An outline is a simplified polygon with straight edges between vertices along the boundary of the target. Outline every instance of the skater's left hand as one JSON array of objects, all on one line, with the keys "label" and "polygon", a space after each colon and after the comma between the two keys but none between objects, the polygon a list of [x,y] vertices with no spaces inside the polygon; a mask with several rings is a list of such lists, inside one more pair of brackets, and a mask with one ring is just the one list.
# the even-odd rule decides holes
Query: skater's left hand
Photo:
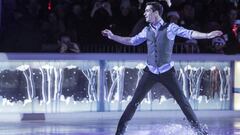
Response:
[{"label": "skater's left hand", "polygon": [[222,31],[216,30],[217,31],[213,31],[207,34],[207,39],[209,39],[217,37],[222,35],[224,33]]}]

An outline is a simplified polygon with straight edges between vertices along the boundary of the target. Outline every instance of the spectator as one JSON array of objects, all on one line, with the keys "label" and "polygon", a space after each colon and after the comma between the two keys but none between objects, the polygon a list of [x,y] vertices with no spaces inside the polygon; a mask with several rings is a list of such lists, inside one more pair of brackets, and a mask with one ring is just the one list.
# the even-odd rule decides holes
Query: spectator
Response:
[{"label": "spectator", "polygon": [[47,20],[43,21],[42,24],[41,28],[43,40],[43,44],[56,44],[56,40],[57,41],[60,34],[64,32],[62,23],[61,24],[57,17],[55,13],[53,12],[49,14]]},{"label": "spectator", "polygon": [[112,16],[111,4],[107,1],[101,0],[97,0],[94,4],[94,6],[91,12],[91,15],[89,15],[93,18],[94,17],[96,12],[98,12],[98,10],[103,9],[106,11],[107,11],[108,15],[111,16]]},{"label": "spectator", "polygon": [[58,41],[58,45],[60,46],[60,53],[72,53],[70,52],[75,53],[79,53],[80,51],[80,50],[77,44],[71,41],[70,37],[66,35],[62,35]]},{"label": "spectator", "polygon": [[226,46],[226,42],[224,38],[225,37],[215,37],[217,38],[213,38],[212,41],[212,46],[213,52],[218,53],[219,53],[223,54],[224,52],[224,47]]},{"label": "spectator", "polygon": [[224,48],[224,52],[228,54],[234,54],[239,53],[239,47],[238,49],[239,44],[237,40],[237,30],[239,27],[238,21],[235,20],[238,20],[238,10],[235,8],[231,8],[228,13],[227,16],[226,20],[223,24],[223,29],[225,34],[226,32],[227,37],[225,38],[227,39],[226,42],[226,47]]},{"label": "spectator", "polygon": [[179,22],[180,17],[177,11],[171,11],[167,13],[167,20],[171,23],[173,23],[178,24]]},{"label": "spectator", "polygon": [[113,26],[112,30],[121,35],[129,35],[132,28],[135,23],[136,23],[137,19],[138,19],[136,14],[135,13],[134,9],[129,0],[122,0],[120,5],[119,8],[119,13],[118,18],[117,16],[114,20],[114,28]]},{"label": "spectator", "polygon": [[194,39],[191,39],[187,40],[184,44],[184,49],[186,53],[200,53],[200,51],[198,45],[198,41]]},{"label": "spectator", "polygon": [[68,15],[66,21],[66,31],[67,31],[69,35],[71,35],[73,41],[76,42],[80,42],[81,40],[82,39],[88,36],[89,32],[89,29],[87,29],[91,26],[88,26],[89,19],[86,15],[83,6],[80,5],[80,3],[77,3],[73,5],[72,4],[71,11]]},{"label": "spectator", "polygon": [[99,33],[98,32],[102,29],[106,27],[109,27],[110,23],[111,25],[112,15],[111,5],[108,1],[100,0],[96,0],[90,14],[92,26],[90,27],[93,27],[94,31],[92,32],[92,36],[94,36],[98,39],[100,38],[101,40],[101,37],[99,37]]},{"label": "spectator", "polygon": [[195,19],[195,10],[192,4],[190,3],[185,3],[183,6],[182,10],[180,12],[181,19],[180,24],[185,27],[188,28],[192,28],[193,24],[195,27],[197,23]]}]

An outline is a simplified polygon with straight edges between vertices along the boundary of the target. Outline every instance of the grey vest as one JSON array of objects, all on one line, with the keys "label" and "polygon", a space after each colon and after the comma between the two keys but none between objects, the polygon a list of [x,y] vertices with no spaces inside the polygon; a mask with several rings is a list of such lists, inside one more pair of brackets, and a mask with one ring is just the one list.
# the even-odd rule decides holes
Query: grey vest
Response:
[{"label": "grey vest", "polygon": [[165,64],[170,63],[171,59],[172,51],[174,43],[174,40],[169,40],[167,37],[167,28],[169,24],[167,23],[163,24],[159,29],[156,37],[155,34],[150,27],[150,25],[147,29],[147,44],[148,52],[147,63],[155,67],[160,67]]}]

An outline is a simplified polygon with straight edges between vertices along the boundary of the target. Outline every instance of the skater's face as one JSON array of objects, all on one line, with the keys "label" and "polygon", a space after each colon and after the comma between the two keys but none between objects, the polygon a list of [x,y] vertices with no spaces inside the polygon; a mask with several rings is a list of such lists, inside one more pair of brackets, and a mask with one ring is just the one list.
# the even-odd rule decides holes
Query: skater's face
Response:
[{"label": "skater's face", "polygon": [[153,23],[156,21],[158,16],[159,16],[158,11],[154,11],[152,10],[152,6],[151,5],[147,5],[145,9],[144,15],[146,22]]}]

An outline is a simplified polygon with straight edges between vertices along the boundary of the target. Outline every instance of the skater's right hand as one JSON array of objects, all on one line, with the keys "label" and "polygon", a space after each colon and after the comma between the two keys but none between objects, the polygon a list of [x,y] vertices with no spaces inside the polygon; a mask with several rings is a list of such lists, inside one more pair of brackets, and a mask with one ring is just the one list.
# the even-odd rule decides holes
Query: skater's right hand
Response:
[{"label": "skater's right hand", "polygon": [[112,30],[106,29],[102,31],[101,30],[102,35],[108,37],[110,39],[112,39],[113,33],[110,31]]},{"label": "skater's right hand", "polygon": [[171,0],[160,0],[158,1],[163,1],[167,2],[168,6],[171,7],[172,3],[171,4]]}]

